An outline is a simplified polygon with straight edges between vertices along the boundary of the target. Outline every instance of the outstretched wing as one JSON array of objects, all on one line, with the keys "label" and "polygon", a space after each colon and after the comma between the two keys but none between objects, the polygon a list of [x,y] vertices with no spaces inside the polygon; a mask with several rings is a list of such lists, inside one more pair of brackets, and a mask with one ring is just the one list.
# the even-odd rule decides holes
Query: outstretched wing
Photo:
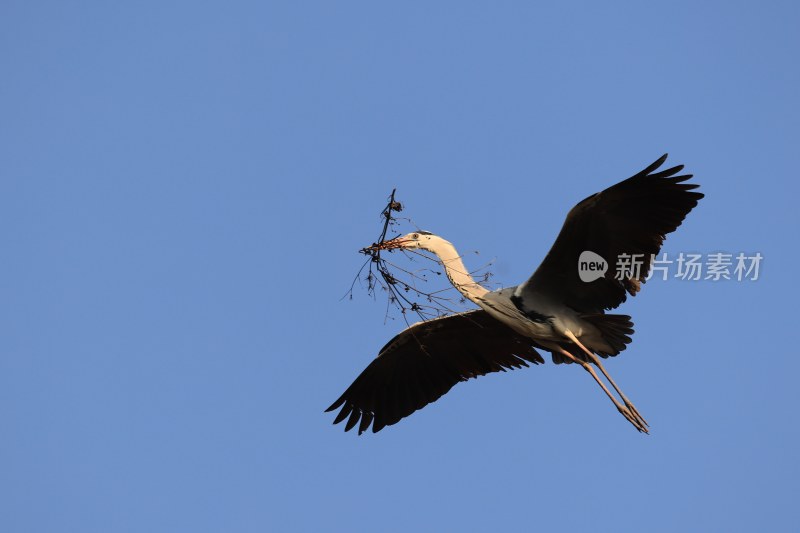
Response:
[{"label": "outstretched wing", "polygon": [[[515,296],[531,301],[544,297],[564,304],[581,313],[598,313],[615,308],[626,300],[626,292],[634,296],[650,271],[653,254],[658,254],[666,235],[674,231],[704,195],[693,191],[698,185],[685,182],[691,178],[691,174],[677,175],[683,168],[683,164],[655,173],[667,158],[666,154],[641,172],[578,203],[568,214],[558,237],[542,263],[530,279],[518,288]],[[580,280],[578,262],[582,251],[591,251],[603,257],[609,266],[603,277],[590,282]],[[639,272],[620,280],[616,279],[618,257],[639,255],[635,261],[642,260]]]},{"label": "outstretched wing", "polygon": [[435,401],[451,389],[456,383],[493,372],[525,367],[530,363],[537,364],[545,362],[531,345],[531,341],[494,319],[481,309],[418,323],[400,333],[383,348],[378,356],[356,379],[338,400],[329,407],[326,412],[342,407],[335,420],[335,424],[347,419],[345,430],[349,431],[359,422],[359,435],[372,425],[372,431],[377,432]]}]

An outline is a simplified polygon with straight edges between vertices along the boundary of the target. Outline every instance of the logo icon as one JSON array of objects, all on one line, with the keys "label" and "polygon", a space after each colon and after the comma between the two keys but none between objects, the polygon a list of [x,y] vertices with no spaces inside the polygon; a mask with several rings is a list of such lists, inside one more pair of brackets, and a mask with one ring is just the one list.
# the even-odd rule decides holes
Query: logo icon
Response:
[{"label": "logo icon", "polygon": [[586,250],[581,253],[578,260],[578,272],[581,280],[588,283],[600,278],[602,278],[608,269],[608,264],[603,257],[591,251]]}]

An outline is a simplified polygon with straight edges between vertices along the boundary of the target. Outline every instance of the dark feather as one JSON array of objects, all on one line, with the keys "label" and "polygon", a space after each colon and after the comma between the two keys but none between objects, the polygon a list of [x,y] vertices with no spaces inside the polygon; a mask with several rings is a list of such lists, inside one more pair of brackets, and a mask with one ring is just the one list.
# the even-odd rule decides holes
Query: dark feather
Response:
[{"label": "dark feather", "polygon": [[383,348],[378,356],[326,411],[342,408],[333,423],[339,423],[349,416],[344,430],[349,431],[360,421],[358,428],[359,435],[372,425],[373,433],[395,423],[428,404],[434,402],[459,382],[490,373],[528,366],[528,363],[539,364],[545,362],[532,345],[532,341],[518,334],[480,309],[470,312],[441,318],[417,324],[399,334]]},{"label": "dark feather", "polygon": [[[684,183],[691,175],[674,176],[684,168],[680,165],[652,174],[667,158],[666,154],[641,172],[578,203],[569,213],[555,242],[542,263],[530,279],[520,287],[519,294],[523,296],[528,292],[545,295],[582,313],[598,313],[615,308],[626,300],[627,294],[634,295],[639,291],[652,266],[652,255],[657,255],[666,236],[677,228],[704,195],[693,191],[698,185]],[[597,253],[609,263],[604,277],[588,283],[581,281],[578,270],[579,255],[586,250]],[[639,275],[629,279],[617,280],[617,261],[621,254],[642,254]]]}]

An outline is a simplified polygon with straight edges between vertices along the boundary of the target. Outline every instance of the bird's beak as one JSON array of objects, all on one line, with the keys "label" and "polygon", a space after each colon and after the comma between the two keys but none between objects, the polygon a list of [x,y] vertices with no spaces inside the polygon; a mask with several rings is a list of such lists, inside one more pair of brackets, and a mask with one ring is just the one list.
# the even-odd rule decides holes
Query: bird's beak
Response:
[{"label": "bird's beak", "polygon": [[376,243],[364,249],[367,251],[390,250],[401,248],[403,248],[407,240],[405,240],[401,237],[400,237],[386,241],[383,241],[379,243]]}]

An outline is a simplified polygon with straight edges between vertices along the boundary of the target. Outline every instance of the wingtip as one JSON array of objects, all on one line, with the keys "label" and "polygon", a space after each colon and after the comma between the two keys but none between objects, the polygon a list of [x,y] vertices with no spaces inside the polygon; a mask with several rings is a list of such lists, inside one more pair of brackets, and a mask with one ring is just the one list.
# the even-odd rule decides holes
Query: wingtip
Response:
[{"label": "wingtip", "polygon": [[358,433],[359,436],[363,434],[369,427],[373,419],[373,416],[371,412],[367,411],[362,414],[361,422],[359,426]]},{"label": "wingtip", "polygon": [[331,412],[341,406],[344,402],[344,397],[341,397],[335,401],[331,406],[327,408],[324,412]]},{"label": "wingtip", "polygon": [[356,424],[359,420],[361,416],[359,409],[354,409],[350,415],[346,424],[345,428],[345,432],[349,432]]},{"label": "wingtip", "polygon": [[633,177],[637,178],[641,178],[649,176],[653,172],[657,169],[666,161],[668,155],[666,152],[665,154],[648,166],[638,174]]},{"label": "wingtip", "polygon": [[335,425],[341,422],[350,415],[353,410],[352,404],[347,404],[339,413],[334,420],[333,424]]}]

